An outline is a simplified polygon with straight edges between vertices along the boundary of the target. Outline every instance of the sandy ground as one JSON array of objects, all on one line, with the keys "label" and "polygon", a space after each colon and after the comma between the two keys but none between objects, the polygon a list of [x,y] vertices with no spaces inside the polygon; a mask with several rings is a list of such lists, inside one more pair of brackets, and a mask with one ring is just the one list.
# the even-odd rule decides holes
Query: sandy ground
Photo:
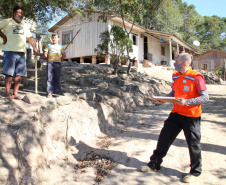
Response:
[{"label": "sandy ground", "polygon": [[[182,177],[190,171],[189,164],[189,154],[183,132],[181,132],[171,147],[162,164],[162,169],[158,172],[152,172],[144,173],[139,171],[139,167],[149,162],[149,157],[156,146],[158,137],[164,121],[167,117],[172,107],[172,104],[166,103],[161,105],[152,107],[141,107],[132,113],[127,113],[121,123],[125,126],[120,136],[111,139],[112,145],[104,152],[118,163],[110,174],[103,178],[100,184],[117,185],[123,184],[138,185],[142,184],[146,185],[171,184],[183,184]],[[210,97],[210,101],[203,105],[202,124],[201,128],[202,130],[202,146],[203,172],[201,177],[196,182],[190,184],[199,185],[226,185],[226,134],[226,121],[225,117],[226,109],[226,85],[207,85]]]},{"label": "sandy ground", "polygon": [[[107,139],[111,145],[107,148],[100,150],[101,153],[113,160],[116,164],[111,172],[101,180],[100,185],[142,185],[183,184],[182,179],[185,174],[189,172],[189,155],[187,145],[182,131],[171,147],[162,164],[162,169],[158,172],[152,172],[144,173],[139,171],[140,166],[145,165],[149,162],[149,158],[156,146],[159,134],[164,122],[172,108],[172,104],[165,103],[161,105],[149,107],[139,107],[133,112],[127,113],[121,118],[120,122],[122,130],[117,135],[112,137],[108,136]],[[225,115],[226,111],[226,85],[207,85],[208,90],[210,97],[210,101],[203,105],[202,123],[202,143],[203,173],[202,175],[194,185],[226,185],[226,179],[226,121]],[[62,184],[90,185],[95,183],[94,180],[96,176],[95,172],[93,168],[85,168],[87,169],[82,169],[75,174],[79,181],[72,183],[68,181]],[[149,70],[148,74],[153,77],[157,74],[166,80],[171,80],[172,71],[155,71]],[[88,141],[81,146],[82,151],[86,148],[92,150],[98,149],[96,143],[101,141],[98,137],[96,140]],[[62,176],[63,173],[61,168],[54,168],[55,178],[58,179],[59,172]],[[65,170],[65,177],[74,177],[74,169],[69,173]],[[58,184],[60,183],[54,183],[54,179],[51,184]]]}]

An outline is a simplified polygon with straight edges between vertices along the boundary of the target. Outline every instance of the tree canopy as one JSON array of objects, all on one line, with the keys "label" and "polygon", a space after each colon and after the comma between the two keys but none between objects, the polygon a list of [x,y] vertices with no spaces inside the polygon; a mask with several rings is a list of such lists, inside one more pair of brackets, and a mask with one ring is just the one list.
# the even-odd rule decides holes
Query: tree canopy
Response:
[{"label": "tree canopy", "polygon": [[143,26],[149,29],[152,29],[160,31],[173,33],[177,33],[178,29],[183,25],[183,18],[179,10],[176,6],[173,5],[172,0],[163,0],[160,5],[158,10],[155,12],[155,16],[150,15],[148,11],[144,15],[144,19]]},{"label": "tree canopy", "polygon": [[204,18],[204,23],[197,26],[197,30],[196,34],[201,43],[200,48],[203,52],[210,50],[210,49],[214,49],[225,50],[226,45],[225,44],[226,37],[225,33],[226,29],[226,18],[221,18],[217,16],[207,17],[206,15]]},{"label": "tree canopy", "polygon": [[32,0],[9,0],[11,1],[0,0],[0,14],[1,18],[11,18],[13,15],[13,7],[16,5],[23,6],[25,10],[25,17],[44,23],[53,20],[55,14],[56,15],[60,15],[61,11],[65,11],[69,12],[74,6],[73,4],[74,0],[38,0],[40,1]]},{"label": "tree canopy", "polygon": [[[201,52],[204,52],[213,49],[226,50],[226,17],[221,18],[217,16],[207,17],[209,16],[204,16],[199,15],[195,9],[195,5],[189,5],[181,0],[162,0],[158,9],[154,17],[147,12],[143,14],[145,20],[139,24],[149,29],[151,29],[171,33],[176,35]],[[200,46],[196,46],[192,43],[196,40],[200,41]]]}]

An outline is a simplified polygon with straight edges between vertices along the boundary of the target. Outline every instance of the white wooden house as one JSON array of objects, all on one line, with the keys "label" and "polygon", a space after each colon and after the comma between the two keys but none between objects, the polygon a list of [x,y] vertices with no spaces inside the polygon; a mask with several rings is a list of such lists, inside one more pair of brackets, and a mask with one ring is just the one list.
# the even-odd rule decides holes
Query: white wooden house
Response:
[{"label": "white wooden house", "polygon": [[[60,39],[60,43],[66,47],[77,32],[81,29],[81,30],[66,50],[66,56],[68,60],[76,61],[82,63],[90,63],[95,64],[104,62],[109,64],[110,62],[109,57],[105,56],[105,58],[98,56],[94,51],[100,41],[100,34],[108,29],[109,31],[114,24],[123,28],[123,22],[121,17],[116,15],[109,15],[106,22],[98,21],[98,19],[102,12],[93,11],[91,12],[85,16],[81,15],[77,15],[71,16],[67,15],[52,27],[48,30],[51,32],[58,32]],[[144,28],[138,25],[134,25],[130,37],[133,42],[133,51],[134,52],[130,53],[131,58],[135,58],[135,66],[140,67],[148,67],[150,63],[158,65],[171,65],[177,54],[183,51],[191,53],[198,53],[198,51],[193,48],[185,42],[175,35],[158,31],[150,30]],[[128,21],[124,21],[127,29],[131,29],[132,23]]]}]

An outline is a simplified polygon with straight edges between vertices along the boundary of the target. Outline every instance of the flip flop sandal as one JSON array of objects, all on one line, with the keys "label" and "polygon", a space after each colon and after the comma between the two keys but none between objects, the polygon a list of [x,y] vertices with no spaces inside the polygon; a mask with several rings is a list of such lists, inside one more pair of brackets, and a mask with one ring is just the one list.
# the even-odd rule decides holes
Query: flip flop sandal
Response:
[{"label": "flip flop sandal", "polygon": [[21,96],[17,95],[19,96],[12,95],[12,98],[15,99],[21,100],[22,99]]}]

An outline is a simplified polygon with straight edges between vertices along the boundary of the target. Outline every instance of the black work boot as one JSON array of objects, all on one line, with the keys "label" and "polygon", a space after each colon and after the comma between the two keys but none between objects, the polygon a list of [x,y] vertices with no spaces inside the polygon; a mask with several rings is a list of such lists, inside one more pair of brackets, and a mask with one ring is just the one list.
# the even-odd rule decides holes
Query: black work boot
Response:
[{"label": "black work boot", "polygon": [[140,167],[140,171],[144,172],[155,171],[159,171],[161,169],[160,165],[155,164],[155,163],[151,161],[146,165],[148,166],[142,166]]}]

